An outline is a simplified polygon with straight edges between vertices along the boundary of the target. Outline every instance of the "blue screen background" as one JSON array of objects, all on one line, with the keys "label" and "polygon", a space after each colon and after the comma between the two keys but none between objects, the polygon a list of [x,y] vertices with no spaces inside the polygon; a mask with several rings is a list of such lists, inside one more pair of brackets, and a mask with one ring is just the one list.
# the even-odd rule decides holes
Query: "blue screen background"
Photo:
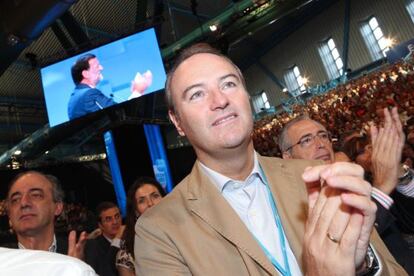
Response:
[{"label": "blue screen background", "polygon": [[166,75],[162,59],[158,45],[154,29],[152,28],[147,30],[83,53],[78,55],[41,69],[41,76],[49,121],[51,127],[68,121],[67,108],[70,96],[73,91],[75,86],[71,76],[71,68],[79,56],[89,53],[94,54],[104,68],[102,72],[104,79],[96,86],[102,93],[109,97],[113,94],[113,99],[118,103],[126,101],[131,93],[130,89],[131,83],[137,72],[143,73],[148,70],[152,71],[153,77],[152,85],[144,93],[148,94],[163,89],[166,79]]}]

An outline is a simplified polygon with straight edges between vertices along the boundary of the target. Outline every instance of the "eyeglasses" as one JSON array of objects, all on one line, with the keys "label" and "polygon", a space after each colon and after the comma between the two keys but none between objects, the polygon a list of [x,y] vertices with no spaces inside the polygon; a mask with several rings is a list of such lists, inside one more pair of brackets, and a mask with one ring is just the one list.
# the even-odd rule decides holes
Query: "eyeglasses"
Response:
[{"label": "eyeglasses", "polygon": [[287,148],[285,151],[287,151],[291,150],[294,146],[299,145],[303,148],[307,148],[313,145],[315,141],[316,137],[318,137],[320,141],[324,142],[325,143],[330,142],[332,141],[330,133],[326,131],[320,131],[315,135],[310,134],[303,137],[296,143]]}]

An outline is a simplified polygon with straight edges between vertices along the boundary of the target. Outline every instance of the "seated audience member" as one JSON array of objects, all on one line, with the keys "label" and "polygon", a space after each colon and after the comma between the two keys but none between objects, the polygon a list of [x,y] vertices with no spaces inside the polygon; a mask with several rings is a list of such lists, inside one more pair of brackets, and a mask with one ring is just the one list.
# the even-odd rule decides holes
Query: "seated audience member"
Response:
[{"label": "seated audience member", "polygon": [[59,182],[56,177],[35,171],[28,171],[19,174],[10,182],[7,195],[7,212],[11,226],[17,237],[18,244],[11,244],[6,247],[41,250],[59,253],[82,259],[84,247],[86,240],[86,232],[82,233],[77,243],[75,230],[70,232],[68,239],[57,237],[54,230],[55,220],[58,215],[62,212],[64,194]]},{"label": "seated audience member", "polygon": [[347,162],[323,165],[304,160],[285,160],[263,157],[255,152],[252,141],[253,117],[244,79],[238,67],[225,56],[206,44],[197,44],[182,51],[168,75],[166,85],[166,97],[170,117],[180,135],[186,136],[194,148],[197,156],[192,172],[166,197],[156,206],[143,214],[137,221],[134,247],[137,275],[356,275],[406,275],[405,271],[394,260],[373,228],[376,208],[370,198],[371,186],[363,178],[363,171],[360,166]]},{"label": "seated audience member", "polygon": [[95,276],[96,274],[90,266],[76,258],[44,251],[23,249],[19,250],[17,249],[1,248],[0,246],[0,275],[21,276],[46,276]]},{"label": "seated audience member", "polygon": [[135,229],[136,220],[147,210],[160,202],[165,195],[165,192],[160,183],[153,178],[149,177],[139,177],[129,188],[127,195],[127,213],[125,229],[123,235],[123,240],[121,243],[121,248],[118,252],[116,258],[116,266],[120,276],[135,276],[134,257],[134,247]]},{"label": "seated audience member", "polygon": [[[381,213],[383,209],[391,212],[383,212],[389,216],[384,216],[382,220],[378,222],[377,228],[379,232],[386,232],[388,225],[388,221],[395,221],[404,237],[409,238],[414,235],[414,184],[413,171],[405,165],[401,164],[401,157],[404,145],[404,135],[398,115],[394,109],[392,120],[388,111],[384,110],[385,122],[384,127],[378,129],[374,126],[371,127],[371,142],[366,141],[362,138],[355,138],[351,139],[346,148],[353,156],[355,162],[363,166],[368,176],[372,181],[373,185],[384,193],[373,194],[373,196],[380,204],[378,213]],[[357,148],[358,141],[364,146],[362,150],[353,149],[349,144]],[[393,243],[395,247],[398,248],[398,244]]]},{"label": "seated audience member", "polygon": [[98,275],[103,276],[107,276],[118,275],[115,265],[115,258],[120,246],[120,239],[123,233],[122,219],[118,206],[111,202],[102,202],[97,206],[96,211],[98,219],[98,225],[102,232],[102,235],[98,236],[97,238],[88,240],[85,247],[85,262],[92,266]]},{"label": "seated audience member", "polygon": [[[397,181],[397,176],[388,180],[385,176],[385,172],[388,176],[395,174],[395,170],[399,167],[398,154],[401,156],[401,145],[405,144],[401,141],[401,133],[397,135],[398,114],[396,109],[393,109],[393,119],[387,110],[385,111],[386,117],[385,130],[381,129],[377,139],[383,139],[383,133],[393,134],[389,131],[394,127],[396,142],[392,143],[396,148],[399,144],[400,150],[387,147],[384,141],[381,142],[381,149],[384,155],[383,157],[388,159],[387,168],[382,167],[383,172],[381,178],[373,182],[374,187],[372,193],[374,199],[378,209],[376,217],[376,228],[382,238],[390,251],[401,265],[410,273],[414,273],[414,257],[410,252],[407,244],[403,239],[400,232],[396,226],[390,212],[382,207],[382,200],[383,196],[389,197],[383,193],[390,193],[389,185],[396,185]],[[325,127],[319,123],[306,116],[302,116],[294,119],[285,125],[279,138],[279,144],[284,159],[300,159],[313,160],[318,159],[323,160],[328,163],[335,161],[333,157],[334,155],[330,136]],[[379,165],[382,161],[379,159],[375,163]]]}]

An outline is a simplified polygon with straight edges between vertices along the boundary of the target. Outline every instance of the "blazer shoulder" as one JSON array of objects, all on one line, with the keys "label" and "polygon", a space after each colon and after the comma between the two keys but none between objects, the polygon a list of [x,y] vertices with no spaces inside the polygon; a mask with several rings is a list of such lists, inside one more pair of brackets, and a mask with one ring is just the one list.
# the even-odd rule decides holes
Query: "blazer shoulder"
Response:
[{"label": "blazer shoulder", "polygon": [[260,156],[259,158],[259,162],[262,163],[266,163],[266,165],[270,166],[274,166],[298,170],[303,172],[304,169],[309,166],[314,166],[321,165],[325,164],[322,161],[316,160],[292,159],[284,159],[277,157],[272,157]]}]

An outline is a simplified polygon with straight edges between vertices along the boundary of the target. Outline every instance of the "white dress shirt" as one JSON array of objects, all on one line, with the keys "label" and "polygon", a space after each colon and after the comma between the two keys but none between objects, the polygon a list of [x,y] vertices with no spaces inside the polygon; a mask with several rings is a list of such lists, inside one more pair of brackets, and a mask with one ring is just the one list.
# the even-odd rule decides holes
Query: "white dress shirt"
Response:
[{"label": "white dress shirt", "polygon": [[[244,181],[239,181],[231,179],[207,167],[200,162],[201,168],[220,191],[223,196],[236,212],[249,230],[253,235],[285,269],[282,248],[280,243],[279,234],[273,213],[265,181],[265,177],[263,175],[255,152],[254,159],[254,166],[252,171]],[[302,275],[301,270],[285,236],[285,246],[291,275]]]}]

